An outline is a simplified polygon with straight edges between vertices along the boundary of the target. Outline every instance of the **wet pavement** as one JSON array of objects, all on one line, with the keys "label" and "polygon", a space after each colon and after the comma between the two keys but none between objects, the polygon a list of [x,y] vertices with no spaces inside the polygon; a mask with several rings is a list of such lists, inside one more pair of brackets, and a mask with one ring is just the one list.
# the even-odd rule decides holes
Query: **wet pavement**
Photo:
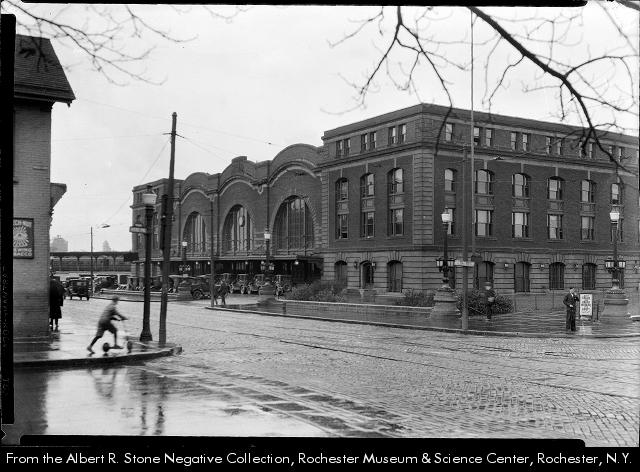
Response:
[{"label": "wet pavement", "polygon": [[[30,365],[15,369],[16,424],[2,426],[10,434],[3,444],[16,444],[23,434],[178,436],[235,436],[475,438],[579,438],[589,446],[638,446],[640,399],[640,348],[634,335],[610,328],[606,338],[592,335],[568,335],[563,331],[542,336],[486,334],[475,336],[433,328],[403,329],[369,323],[345,323],[255,314],[248,311],[206,310],[209,300],[170,303],[168,317],[168,340],[182,348],[181,354],[115,364]],[[94,323],[108,301],[94,299],[65,303],[60,333],[50,336],[51,358],[69,351],[84,359],[103,358],[82,352],[96,327]],[[122,312],[129,317],[128,327],[141,327],[142,307],[139,303],[122,304]],[[42,338],[29,345],[24,339],[15,360],[41,352]],[[259,303],[261,298],[236,295],[228,299],[249,308]],[[153,305],[151,315],[152,333],[157,340],[158,304]],[[548,322],[557,315],[564,329],[564,314],[550,312]]]}]

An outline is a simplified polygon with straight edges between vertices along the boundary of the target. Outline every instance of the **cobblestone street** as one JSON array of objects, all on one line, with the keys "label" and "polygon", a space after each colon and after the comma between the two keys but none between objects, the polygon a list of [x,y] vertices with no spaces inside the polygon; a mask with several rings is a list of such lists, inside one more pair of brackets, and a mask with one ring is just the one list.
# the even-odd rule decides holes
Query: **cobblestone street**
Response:
[{"label": "cobblestone street", "polygon": [[[168,340],[182,346],[183,354],[120,368],[113,376],[116,387],[140,393],[147,403],[161,406],[161,427],[141,429],[139,434],[296,435],[473,438],[574,438],[584,440],[587,446],[638,446],[640,379],[638,338],[540,338],[468,335],[205,310],[204,302],[169,305]],[[66,303],[63,321],[90,335],[99,312],[107,301],[94,299],[89,302]],[[127,325],[141,327],[141,304],[123,304],[122,311],[132,318]],[[212,430],[206,408],[218,409],[231,418]],[[132,424],[139,422],[139,403],[120,408],[120,415]],[[130,434],[110,425],[108,421],[100,422],[103,434]],[[151,325],[156,340],[158,306],[153,304]],[[158,412],[145,414],[145,423],[158,423]],[[48,432],[64,429],[49,417]],[[259,414],[256,418],[247,420],[246,411]],[[55,403],[54,392],[49,388],[48,400]],[[234,411],[241,423],[233,424]],[[79,370],[76,375],[90,375]]]}]

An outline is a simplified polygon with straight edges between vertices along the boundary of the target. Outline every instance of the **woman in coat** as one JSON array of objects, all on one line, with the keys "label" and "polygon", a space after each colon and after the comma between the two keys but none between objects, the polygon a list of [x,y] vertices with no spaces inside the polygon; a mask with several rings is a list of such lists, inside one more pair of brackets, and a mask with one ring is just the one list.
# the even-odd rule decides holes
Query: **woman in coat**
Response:
[{"label": "woman in coat", "polygon": [[54,279],[50,279],[50,315],[49,317],[50,327],[56,331],[58,331],[58,326],[59,320],[62,316],[61,311],[61,306],[63,306],[64,294],[65,290],[61,283]]}]

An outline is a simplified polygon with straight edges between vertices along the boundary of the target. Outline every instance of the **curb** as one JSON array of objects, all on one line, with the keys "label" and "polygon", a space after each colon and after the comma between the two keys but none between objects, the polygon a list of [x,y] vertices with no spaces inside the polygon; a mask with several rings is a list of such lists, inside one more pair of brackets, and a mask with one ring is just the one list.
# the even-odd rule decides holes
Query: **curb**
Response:
[{"label": "curb", "polygon": [[15,369],[25,368],[48,367],[78,367],[112,365],[134,363],[167,356],[180,354],[183,351],[181,346],[174,345],[151,351],[111,356],[99,355],[72,358],[60,359],[14,360],[13,364]]},{"label": "curb", "polygon": [[332,318],[327,318],[316,316],[308,316],[268,312],[246,309],[224,308],[205,306],[204,309],[243,313],[250,313],[268,316],[303,319],[309,319],[321,321],[336,322],[351,324],[367,325],[427,331],[443,332],[453,334],[505,337],[551,338],[565,338],[569,339],[584,338],[625,338],[640,337],[640,333],[620,334],[572,334],[556,333],[512,332],[480,330],[465,330],[458,328],[444,328],[390,323]]}]

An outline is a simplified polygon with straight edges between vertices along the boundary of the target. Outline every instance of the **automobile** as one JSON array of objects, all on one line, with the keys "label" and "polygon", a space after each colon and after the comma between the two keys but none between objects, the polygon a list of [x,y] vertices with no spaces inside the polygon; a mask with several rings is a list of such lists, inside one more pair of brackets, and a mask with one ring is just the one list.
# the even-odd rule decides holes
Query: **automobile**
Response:
[{"label": "automobile", "polygon": [[251,280],[251,275],[244,273],[238,274],[230,285],[230,293],[238,292],[242,294],[248,293],[248,287]]},{"label": "automobile", "polygon": [[281,296],[292,289],[292,277],[289,275],[284,275],[278,274],[280,275],[275,275],[274,279],[275,287],[275,292],[276,296]]},{"label": "automobile", "polygon": [[258,287],[257,291],[259,295],[275,295],[276,291],[276,287],[273,276],[269,276],[263,275],[259,280],[257,275],[255,283]]},{"label": "automobile", "polygon": [[[193,298],[197,300],[211,297],[210,284],[211,275],[202,275],[200,276],[196,276],[191,286],[191,293]],[[220,285],[218,281],[220,277],[215,277],[218,286]]]},{"label": "automobile", "polygon": [[74,296],[77,296],[80,300],[84,297],[88,300],[90,297],[90,279],[85,277],[81,278],[76,278],[68,279],[68,285],[67,292],[69,299],[73,299]]},{"label": "automobile", "polygon": [[99,276],[94,279],[94,292],[98,292],[103,289],[109,289],[116,288],[118,284],[117,283],[116,277],[112,276]]},{"label": "automobile", "polygon": [[256,274],[251,281],[247,287],[247,293],[251,294],[252,293],[260,293],[260,289],[263,285],[268,284],[272,285],[272,278],[264,274]]}]

